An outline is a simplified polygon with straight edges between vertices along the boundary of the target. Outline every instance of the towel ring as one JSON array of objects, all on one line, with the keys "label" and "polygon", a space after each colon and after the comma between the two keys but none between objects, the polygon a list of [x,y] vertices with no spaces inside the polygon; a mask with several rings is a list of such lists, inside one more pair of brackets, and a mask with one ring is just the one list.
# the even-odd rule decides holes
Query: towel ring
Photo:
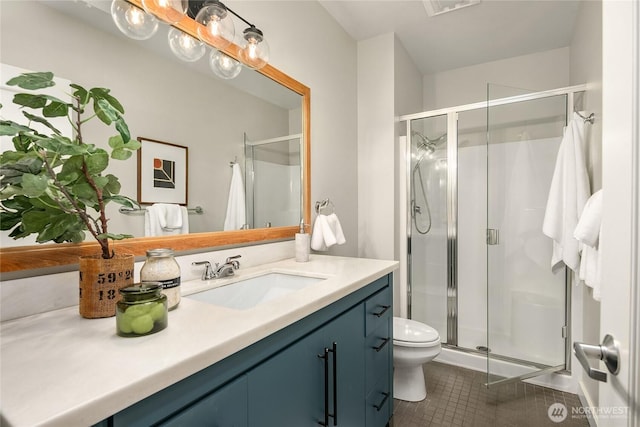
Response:
[{"label": "towel ring", "polygon": [[335,211],[335,206],[328,198],[321,201],[316,201],[315,204],[315,210],[317,214],[321,214],[325,215],[334,213]]}]

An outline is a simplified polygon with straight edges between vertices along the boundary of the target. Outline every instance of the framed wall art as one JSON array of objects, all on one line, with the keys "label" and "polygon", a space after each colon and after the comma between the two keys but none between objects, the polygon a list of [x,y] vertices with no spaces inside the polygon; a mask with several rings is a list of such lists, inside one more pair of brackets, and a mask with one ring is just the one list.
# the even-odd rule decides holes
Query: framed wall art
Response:
[{"label": "framed wall art", "polygon": [[142,137],[138,137],[141,147],[138,152],[138,200],[139,204],[168,203],[187,205],[188,201],[188,147]]}]

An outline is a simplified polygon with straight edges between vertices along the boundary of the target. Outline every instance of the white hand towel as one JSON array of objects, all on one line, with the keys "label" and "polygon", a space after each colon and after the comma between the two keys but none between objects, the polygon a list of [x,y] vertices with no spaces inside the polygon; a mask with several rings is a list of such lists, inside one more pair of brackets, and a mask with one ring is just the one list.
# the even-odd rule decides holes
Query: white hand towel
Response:
[{"label": "white hand towel", "polygon": [[578,273],[580,261],[580,243],[575,239],[573,234],[580,215],[590,194],[590,189],[583,147],[584,133],[584,120],[574,112],[572,120],[567,127],[559,150],[548,198],[543,225],[543,233],[553,239],[553,252],[551,264],[552,269],[559,267],[561,262]]},{"label": "white hand towel", "polygon": [[166,231],[181,229],[183,224],[183,220],[182,205],[158,203],[153,206],[158,210],[159,214],[159,222],[161,227]]},{"label": "white hand towel", "polygon": [[236,162],[232,168],[232,177],[229,192],[227,210],[223,229],[226,231],[229,230],[239,230],[244,226],[246,222],[245,193],[241,171],[239,166]]},{"label": "white hand towel", "polygon": [[579,277],[585,284],[593,289],[593,298],[600,302],[601,288],[601,252],[599,246],[599,240],[601,228],[602,212],[602,190],[599,190],[588,199],[574,233],[575,238],[579,240],[583,244],[580,264]]},{"label": "white hand towel", "polygon": [[314,222],[311,239],[311,249],[318,251],[325,251],[328,249],[325,243],[325,239],[324,235],[325,231],[328,227],[326,223],[327,220],[326,215],[318,215]]},{"label": "white hand towel", "polygon": [[[145,236],[160,236],[180,234],[185,234],[189,233],[189,229],[188,212],[186,207],[177,205],[155,204],[146,208],[145,213]],[[168,210],[167,206],[172,206]],[[171,214],[167,214],[170,210]]]},{"label": "white hand towel", "polygon": [[329,215],[318,215],[314,223],[311,240],[311,248],[317,251],[325,251],[336,244],[340,245],[345,243],[346,241],[340,222],[336,214],[333,213]]},{"label": "white hand towel", "polygon": [[335,241],[334,245],[335,244],[341,245],[345,243],[346,241],[340,222],[336,214],[333,213],[327,216],[327,223]]}]

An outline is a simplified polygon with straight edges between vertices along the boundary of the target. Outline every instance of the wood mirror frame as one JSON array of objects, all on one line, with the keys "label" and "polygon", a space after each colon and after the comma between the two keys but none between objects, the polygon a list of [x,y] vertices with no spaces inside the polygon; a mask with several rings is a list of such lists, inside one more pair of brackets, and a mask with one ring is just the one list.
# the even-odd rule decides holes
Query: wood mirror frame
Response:
[{"label": "wood mirror frame", "polygon": [[[245,230],[208,232],[159,237],[141,237],[112,242],[114,251],[118,253],[129,253],[139,256],[145,255],[147,250],[160,247],[169,247],[176,251],[199,251],[214,250],[219,246],[244,245],[253,243],[292,239],[299,230],[299,225]],[[77,264],[80,256],[93,255],[100,252],[98,242],[84,242],[77,244],[70,243],[56,244],[33,245],[0,249],[0,269],[2,273],[64,266]],[[310,224],[311,216],[310,189],[310,89],[269,64],[257,71],[302,96],[302,126],[304,139],[302,154],[302,205],[304,224]],[[181,21],[173,26],[197,38],[197,23],[186,15]],[[222,50],[229,56],[239,60],[239,48],[235,43]],[[127,0],[133,4],[142,7],[141,0]]]}]

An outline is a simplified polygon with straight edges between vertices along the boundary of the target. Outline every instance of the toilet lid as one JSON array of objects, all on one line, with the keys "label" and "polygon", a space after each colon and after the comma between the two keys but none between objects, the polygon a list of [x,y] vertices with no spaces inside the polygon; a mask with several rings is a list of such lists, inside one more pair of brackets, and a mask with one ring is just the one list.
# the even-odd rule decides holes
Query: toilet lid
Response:
[{"label": "toilet lid", "polygon": [[436,341],[440,339],[438,332],[433,328],[425,324],[409,319],[394,317],[393,321],[394,323],[394,341],[415,342],[419,342],[424,343]]}]

